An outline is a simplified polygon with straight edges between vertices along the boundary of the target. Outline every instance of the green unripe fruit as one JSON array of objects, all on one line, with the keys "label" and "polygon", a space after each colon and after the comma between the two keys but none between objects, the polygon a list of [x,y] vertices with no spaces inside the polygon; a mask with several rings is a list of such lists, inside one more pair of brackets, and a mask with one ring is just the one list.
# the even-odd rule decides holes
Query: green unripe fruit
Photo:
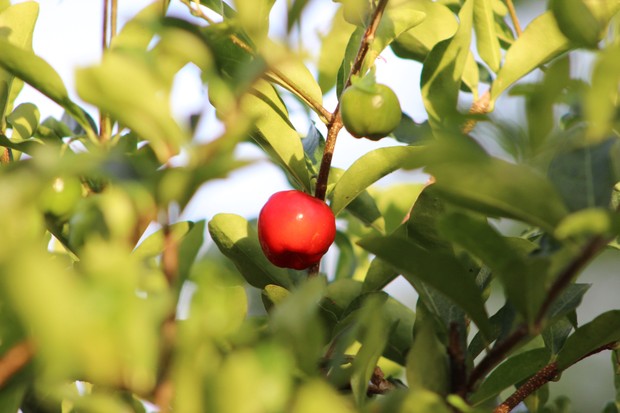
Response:
[{"label": "green unripe fruit", "polygon": [[341,97],[341,113],[344,126],[351,135],[357,138],[365,137],[371,140],[378,140],[388,135],[399,125],[402,113],[399,101],[396,95],[388,86],[380,84],[375,84],[370,87],[362,87],[357,85],[353,85],[347,88],[343,93]]},{"label": "green unripe fruit", "polygon": [[43,212],[57,217],[66,218],[74,211],[76,206],[82,195],[82,185],[79,179],[75,177],[56,177],[53,181],[44,188],[39,199],[39,206]]}]

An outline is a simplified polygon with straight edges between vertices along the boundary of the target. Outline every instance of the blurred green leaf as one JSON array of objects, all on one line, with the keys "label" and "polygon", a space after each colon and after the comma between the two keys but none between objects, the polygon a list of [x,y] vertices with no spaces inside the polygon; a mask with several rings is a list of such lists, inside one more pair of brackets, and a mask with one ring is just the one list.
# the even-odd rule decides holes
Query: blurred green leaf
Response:
[{"label": "blurred green leaf", "polygon": [[358,406],[364,406],[367,396],[368,384],[388,340],[388,335],[390,326],[386,324],[381,314],[380,308],[385,301],[387,296],[374,295],[366,299],[358,317],[364,321],[364,327],[358,340],[362,344],[354,359],[352,365],[351,386],[354,398]]},{"label": "blurred green leaf", "polygon": [[477,50],[484,61],[493,72],[497,72],[500,67],[501,57],[499,40],[495,31],[495,14],[493,8],[493,0],[474,0],[474,29],[476,34]]},{"label": "blurred green leaf", "polygon": [[544,348],[539,348],[523,352],[509,358],[497,367],[486,379],[475,393],[471,396],[470,400],[474,405],[478,405],[487,400],[498,395],[502,391],[515,384],[525,380],[534,374],[548,363],[551,355],[548,349]]},{"label": "blurred green leaf", "polygon": [[271,314],[271,321],[270,326],[277,339],[295,355],[297,360],[297,366],[306,374],[315,374],[319,366],[317,362],[323,354],[326,337],[324,326],[319,316],[319,304],[325,293],[325,280],[320,277],[314,277],[303,283],[274,308]]},{"label": "blurred green leaf", "polygon": [[76,86],[79,94],[84,100],[97,106],[126,126],[130,128],[142,138],[148,141],[157,155],[160,162],[164,163],[179,152],[181,145],[189,141],[188,132],[179,126],[171,114],[168,100],[170,92],[146,62],[120,53],[107,53],[100,65],[87,68],[79,69],[76,74]]},{"label": "blurred green leaf", "polygon": [[588,236],[599,235],[608,236],[620,233],[620,218],[616,212],[601,208],[587,208],[568,215],[557,227],[554,236],[559,240],[577,239]]},{"label": "blurred green leaf", "polygon": [[557,356],[557,365],[559,372],[567,368],[592,352],[604,346],[620,340],[620,310],[611,310],[600,315],[593,320],[579,327],[566,341],[563,347],[559,352]]},{"label": "blurred green leaf", "polygon": [[458,23],[456,17],[450,10],[450,9],[441,3],[428,0],[416,0],[411,4],[415,4],[419,11],[423,12],[426,16],[420,24],[398,36],[391,46],[395,54],[400,57],[419,61],[423,62],[428,54],[437,43],[450,38],[455,34],[458,28]]},{"label": "blurred green leaf", "polygon": [[204,219],[197,222],[193,222],[188,231],[181,239],[178,251],[178,275],[179,279],[178,282],[180,286],[188,277],[200,250],[203,245],[205,232],[206,222]]},{"label": "blurred green leaf", "polygon": [[238,0],[235,2],[236,12],[235,19],[244,31],[252,40],[254,44],[261,45],[266,39],[269,28],[269,16],[275,0]]},{"label": "blurred green leaf", "polygon": [[[8,41],[13,45],[19,48],[32,52],[32,41],[35,24],[38,16],[39,6],[37,2],[26,2],[10,6],[0,11],[0,39]],[[5,126],[4,119],[5,113],[10,111],[15,97],[12,92],[18,85],[13,86],[14,76],[11,72],[0,69],[0,130],[4,130]]]},{"label": "blurred green leaf", "polygon": [[425,314],[428,310],[422,310],[425,306],[419,303],[416,320],[414,326],[414,336],[410,351],[408,352],[406,362],[406,376],[409,387],[414,390],[425,389],[437,394],[445,396],[449,393],[450,381],[450,376],[449,361],[446,347],[439,339],[435,330],[435,324],[429,314]]},{"label": "blurred green leaf", "polygon": [[617,118],[617,107],[618,93],[616,85],[620,82],[620,60],[618,56],[620,52],[620,44],[617,43],[609,46],[597,54],[591,77],[592,81],[591,86],[587,91],[584,100],[584,116],[587,123],[586,139],[590,143],[595,144],[600,142],[612,135],[613,127],[613,123]]},{"label": "blurred green leaf", "polygon": [[13,132],[11,136],[11,140],[17,143],[30,139],[34,134],[38,127],[40,114],[37,106],[31,103],[22,103],[13,110],[6,118],[8,124],[12,127]]},{"label": "blurred green leaf", "polygon": [[111,49],[142,52],[146,50],[151,42],[154,34],[153,29],[153,23],[162,17],[162,7],[161,3],[154,2],[140,10],[131,20],[124,24],[119,32],[114,36],[110,45]]},{"label": "blurred green leaf", "polygon": [[384,288],[391,282],[399,276],[398,272],[394,270],[392,266],[379,258],[374,258],[370,264],[368,271],[364,280],[363,288],[364,292],[369,292],[382,290]]},{"label": "blurred green leaf", "polygon": [[400,411],[411,413],[450,413],[452,410],[445,403],[443,399],[440,395],[424,389],[417,389],[409,392],[408,393],[403,403]]},{"label": "blurred green leaf", "polygon": [[335,241],[335,243],[339,251],[338,258],[336,266],[335,279],[348,278],[352,277],[358,265],[354,250],[351,241],[347,235],[341,231],[337,231]]},{"label": "blurred green leaf", "polygon": [[224,255],[231,259],[244,278],[253,286],[261,289],[270,284],[279,285],[288,289],[292,286],[287,270],[276,267],[267,260],[261,249],[256,231],[243,217],[233,214],[216,214],[208,224],[209,231],[216,245]]},{"label": "blurred green leaf", "polygon": [[39,91],[64,108],[84,129],[89,135],[90,139],[95,139],[95,133],[83,109],[73,102],[69,97],[68,93],[62,80],[58,74],[46,61],[29,51],[15,46],[4,39],[0,37],[0,49],[4,50],[0,56],[0,66],[10,73],[26,82]]},{"label": "blurred green leaf", "polygon": [[458,122],[457,102],[461,79],[469,53],[473,20],[474,0],[466,0],[459,13],[459,27],[451,39],[441,41],[435,45],[424,62],[420,81],[422,96],[431,126],[435,129],[439,128],[453,130]]},{"label": "blurred green leaf", "polygon": [[423,164],[420,158],[424,148],[417,147],[401,146],[393,146],[395,147],[380,148],[372,151],[364,155],[358,159],[349,167],[338,181],[333,189],[331,207],[336,216],[364,190],[379,179],[398,169],[413,169],[421,167]]},{"label": "blurred green leaf", "polygon": [[[620,155],[620,144],[616,138],[611,138],[596,144],[587,146],[571,147],[560,149],[551,161],[548,168],[548,176],[558,190],[570,210],[575,211],[590,207],[596,207],[609,208],[613,187],[619,179],[618,174],[615,169],[615,161]],[[574,131],[580,135],[582,131]]]},{"label": "blurred green leaf", "polygon": [[537,67],[548,62],[553,58],[566,51],[571,47],[571,43],[561,32],[551,11],[547,11],[534,19],[525,29],[522,34],[507,51],[504,63],[491,87],[491,107],[505,89]]},{"label": "blurred green leaf", "polygon": [[0,390],[0,413],[14,413],[18,411],[21,405],[26,392],[26,385],[10,385],[6,386],[3,386],[2,390]]},{"label": "blurred green leaf", "polygon": [[318,64],[318,82],[324,94],[335,86],[340,66],[350,37],[355,29],[354,25],[350,24],[344,20],[341,7],[334,16],[328,33],[322,38],[321,47]]},{"label": "blurred green leaf", "polygon": [[314,379],[303,384],[297,392],[291,413],[314,413],[324,411],[328,411],[331,413],[355,413],[356,411],[347,398],[339,393],[326,383],[317,379]]},{"label": "blurred green leaf", "polygon": [[608,19],[599,19],[591,9],[590,4],[595,3],[600,3],[599,7],[609,10],[618,9],[618,3],[612,0],[608,1],[605,0],[593,2],[580,0],[566,0],[558,1],[554,0],[550,2],[550,9],[552,10],[558,25],[563,34],[578,46],[590,48],[596,48],[598,44],[604,36],[604,31],[608,24]]},{"label": "blurred green leaf", "polygon": [[409,239],[397,235],[385,237],[371,237],[361,240],[359,244],[391,265],[415,286],[421,281],[433,287],[444,294],[465,310],[484,333],[490,333],[490,325],[481,295],[481,290],[477,287],[473,278],[457,259],[443,251],[429,251],[417,245]]},{"label": "blurred green leaf", "polygon": [[274,88],[268,82],[260,81],[255,84],[254,89],[242,99],[242,105],[247,115],[256,118],[255,126],[256,130],[252,136],[259,146],[281,167],[292,177],[299,186],[307,191],[311,190],[310,178],[305,161],[304,152],[301,139],[298,133],[290,122],[287,109]]}]

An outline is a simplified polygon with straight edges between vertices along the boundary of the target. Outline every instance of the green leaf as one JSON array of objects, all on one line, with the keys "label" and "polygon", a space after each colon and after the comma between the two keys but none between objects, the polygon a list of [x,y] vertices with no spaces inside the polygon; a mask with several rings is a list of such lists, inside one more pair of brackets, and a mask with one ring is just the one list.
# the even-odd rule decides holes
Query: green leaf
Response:
[{"label": "green leaf", "polygon": [[381,148],[372,151],[359,158],[349,167],[338,181],[333,189],[331,207],[336,216],[364,190],[379,179],[398,169],[413,169],[421,167],[423,164],[420,156],[424,149],[420,147],[398,146],[393,147]]},{"label": "green leaf", "polygon": [[620,310],[611,310],[600,315],[590,322],[583,325],[576,330],[566,341],[563,347],[558,354],[557,359],[557,366],[559,371],[563,371],[570,366],[589,354],[605,345],[620,341]]},{"label": "green leaf", "polygon": [[606,236],[612,236],[620,233],[620,218],[616,212],[601,208],[588,208],[572,213],[560,222],[555,231],[554,236],[559,240],[578,239],[587,236],[599,235]]},{"label": "green leaf", "polygon": [[545,177],[527,165],[513,164],[500,159],[491,157],[481,152],[478,146],[463,139],[438,146],[438,152],[430,154],[431,158],[426,170],[436,178],[436,189],[449,200],[457,204],[486,214],[517,219],[551,231],[567,213],[565,205],[553,186]]},{"label": "green leaf", "polygon": [[334,16],[329,32],[322,37],[321,48],[319,55],[318,66],[318,82],[323,93],[327,92],[335,86],[339,69],[345,53],[349,39],[356,27],[344,20],[341,7]]},{"label": "green leaf", "polygon": [[[32,41],[35,24],[38,16],[39,6],[37,2],[26,2],[18,4],[12,5],[1,11],[0,16],[0,39],[5,40],[17,47],[25,50],[32,51]],[[0,131],[4,131],[4,117],[6,112],[10,110],[12,103],[12,91],[17,85],[13,86],[14,76],[11,72],[0,69]]]},{"label": "green leaf", "polygon": [[427,0],[415,0],[410,3],[417,5],[415,6],[426,15],[424,20],[418,25],[400,35],[391,45],[394,52],[399,57],[416,60],[422,62],[437,43],[450,38],[455,34],[458,28],[458,23],[456,17],[449,8],[438,2]]},{"label": "green leaf", "polygon": [[449,363],[446,347],[437,336],[433,319],[427,315],[422,316],[423,312],[418,304],[417,318],[414,325],[415,333],[411,347],[407,356],[406,367],[406,375],[408,384],[411,389],[418,389],[422,388],[444,396],[449,393],[450,380]]},{"label": "green leaf", "polygon": [[146,62],[125,54],[115,53],[108,53],[99,66],[79,69],[76,74],[76,86],[79,94],[84,100],[97,106],[149,142],[157,155],[160,162],[164,163],[178,153],[182,144],[188,142],[190,138],[187,131],[180,127],[171,114],[169,102],[169,91],[164,83]]},{"label": "green leaf", "polygon": [[208,224],[209,231],[215,243],[222,253],[232,261],[245,279],[253,286],[261,289],[270,284],[279,285],[288,289],[292,286],[287,270],[276,267],[267,260],[263,253],[259,243],[257,233],[243,217],[233,214],[216,214]]},{"label": "green leaf", "polygon": [[584,117],[587,122],[586,140],[590,143],[597,143],[603,141],[612,134],[613,123],[617,118],[617,107],[618,95],[617,86],[620,81],[620,60],[618,56],[620,52],[620,44],[613,44],[597,54],[591,78],[591,87],[587,90],[584,101]]},{"label": "green leaf", "polygon": [[461,8],[459,15],[459,28],[451,39],[440,42],[433,48],[424,62],[421,77],[421,93],[432,129],[442,128],[453,130],[458,117],[457,106],[458,95],[462,76],[469,54],[473,21],[473,14],[474,0],[467,0]]},{"label": "green leaf", "polygon": [[474,29],[476,34],[477,46],[478,51],[481,57],[493,72],[497,72],[500,68],[501,56],[499,40],[495,30],[495,14],[493,8],[493,4],[494,0],[474,0]]},{"label": "green leaf", "polygon": [[337,391],[331,386],[324,382],[318,379],[313,379],[310,381],[304,381],[297,393],[295,397],[293,406],[290,411],[292,413],[313,413],[325,411],[332,413],[353,413],[358,412],[351,404],[348,398]]},{"label": "green leaf", "polygon": [[[165,237],[165,233],[163,229],[159,229],[145,239],[137,246],[133,252],[133,254],[143,259],[150,258],[159,255],[167,247]],[[173,224],[169,227],[170,235],[174,243],[178,243],[180,241],[191,231],[194,226],[194,223],[189,221],[184,221]]]},{"label": "green leaf", "polygon": [[391,265],[407,279],[414,286],[419,285],[420,281],[431,286],[447,296],[469,314],[472,319],[485,334],[490,332],[490,325],[481,295],[481,291],[476,284],[474,279],[455,257],[443,251],[434,251],[425,249],[416,244],[411,240],[398,235],[394,235],[386,237],[369,237],[359,241],[360,246],[374,254]]},{"label": "green leaf", "polygon": [[137,13],[133,18],[123,25],[122,29],[114,36],[110,45],[110,49],[120,50],[121,49],[129,51],[146,51],[154,36],[153,23],[162,17],[162,4],[157,2],[153,2]]},{"label": "green leaf", "polygon": [[427,390],[421,389],[417,389],[409,392],[407,394],[400,411],[404,412],[413,413],[449,413],[453,411],[445,403],[442,396]]},{"label": "green leaf", "polygon": [[26,82],[39,91],[64,108],[84,129],[92,139],[96,139],[94,131],[83,109],[76,104],[69,98],[68,93],[62,80],[56,71],[45,61],[31,52],[15,46],[8,42],[4,39],[0,38],[0,48],[3,52],[0,55],[0,66],[10,73]]},{"label": "green leaf", "polygon": [[9,385],[4,387],[0,392],[0,413],[13,413],[17,412],[22,404],[23,399],[25,395],[27,387],[24,383],[23,385]]},{"label": "green leaf", "polygon": [[179,262],[178,267],[178,285],[181,285],[188,278],[200,249],[203,245],[206,224],[205,220],[201,220],[193,223],[186,234],[181,240],[178,251]]},{"label": "green leaf", "polygon": [[392,266],[379,258],[374,258],[371,263],[364,279],[363,288],[363,292],[370,292],[382,290],[382,289],[399,276],[398,272],[394,270]]},{"label": "green leaf", "polygon": [[35,133],[39,124],[40,113],[36,105],[29,103],[23,103],[16,107],[11,114],[8,115],[6,120],[13,130],[11,137],[11,140],[17,143],[31,138]]},{"label": "green leaf", "polygon": [[500,392],[515,384],[525,380],[534,374],[548,363],[551,355],[548,349],[544,348],[538,348],[515,355],[509,358],[497,367],[487,378],[481,385],[479,389],[471,396],[470,400],[474,405],[478,405],[485,401],[497,396]]},{"label": "green leaf", "polygon": [[242,106],[247,116],[256,118],[255,126],[256,130],[252,136],[259,146],[279,165],[290,175],[299,186],[307,191],[311,190],[310,178],[305,160],[304,151],[300,136],[290,122],[286,107],[273,87],[268,82],[260,81],[255,84],[255,88],[242,99]]},{"label": "green leaf", "polygon": [[[574,147],[560,150],[551,161],[548,168],[548,175],[562,196],[566,205],[572,211],[595,207],[608,208],[610,204],[613,188],[619,178],[614,164],[620,155],[620,144],[617,138],[611,138],[597,144],[586,146]],[[576,135],[582,132],[576,130]]]},{"label": "green leaf", "polygon": [[520,239],[511,240],[502,236],[488,224],[485,218],[472,216],[460,213],[453,213],[442,218],[439,225],[440,231],[447,239],[451,240],[467,250],[480,259],[489,266],[493,273],[502,283],[505,295],[520,313],[529,321],[533,320],[545,297],[545,289],[547,278],[548,261],[542,258],[527,257],[533,247],[528,241]]},{"label": "green leaf", "polygon": [[542,336],[546,346],[553,355],[555,355],[560,351],[569,335],[573,331],[573,326],[567,316],[556,321],[550,325],[543,331]]},{"label": "green leaf", "polygon": [[347,235],[341,231],[337,231],[335,241],[335,243],[339,251],[336,267],[335,279],[350,278],[352,277],[358,265],[354,250],[351,241]]},{"label": "green leaf", "polygon": [[364,327],[361,336],[357,339],[361,342],[361,347],[355,357],[352,367],[351,386],[354,398],[358,406],[363,406],[367,397],[367,390],[369,382],[379,359],[382,354],[388,339],[389,327],[381,315],[380,309],[387,296],[374,295],[365,300],[363,308],[360,311],[358,317],[364,321]]},{"label": "green leaf", "polygon": [[243,30],[252,40],[254,44],[261,45],[266,40],[269,28],[269,16],[275,0],[238,0],[234,2],[237,12],[235,21],[239,23]]},{"label": "green leaf", "polygon": [[547,11],[536,18],[526,27],[522,34],[507,51],[504,63],[491,87],[491,107],[502,92],[515,82],[537,67],[548,62],[553,58],[570,49],[571,43],[561,32],[551,11]]}]

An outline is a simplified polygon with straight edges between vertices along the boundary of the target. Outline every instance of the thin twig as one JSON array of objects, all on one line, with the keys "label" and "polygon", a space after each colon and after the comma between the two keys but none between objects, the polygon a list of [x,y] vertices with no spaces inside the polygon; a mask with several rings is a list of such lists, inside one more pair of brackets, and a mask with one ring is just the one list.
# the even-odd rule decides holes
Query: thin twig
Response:
[{"label": "thin twig", "polygon": [[517,37],[521,37],[522,31],[516,11],[512,0],[506,0],[506,4],[509,10],[509,12]]},{"label": "thin twig", "polygon": [[34,355],[34,347],[30,341],[22,341],[15,345],[7,351],[4,354],[0,360],[0,389],[5,385],[7,381],[23,368],[23,367],[27,365]]},{"label": "thin twig", "polygon": [[465,360],[465,352],[461,345],[461,333],[459,330],[459,324],[455,322],[451,322],[449,330],[449,344],[447,349],[450,360],[451,382],[451,392],[460,395],[464,397],[466,393],[467,380]]},{"label": "thin twig", "polygon": [[[495,408],[493,413],[508,413],[513,409],[527,397],[548,382],[555,379],[563,370],[560,370],[555,362],[544,367],[522,385],[510,396],[502,403]],[[571,366],[582,360],[605,350],[613,350],[618,344],[618,342],[611,342],[600,347],[592,351],[580,358],[574,363],[571,364]]]}]

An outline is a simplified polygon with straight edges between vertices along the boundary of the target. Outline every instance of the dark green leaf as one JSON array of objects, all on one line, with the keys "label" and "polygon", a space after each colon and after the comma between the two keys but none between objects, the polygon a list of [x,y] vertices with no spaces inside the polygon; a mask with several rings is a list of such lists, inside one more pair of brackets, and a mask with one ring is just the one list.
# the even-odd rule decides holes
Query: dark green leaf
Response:
[{"label": "dark green leaf", "polygon": [[486,333],[490,332],[490,326],[480,291],[476,284],[474,279],[456,258],[443,251],[429,251],[419,246],[409,239],[397,235],[385,237],[371,237],[361,240],[359,244],[391,265],[415,286],[422,282],[431,286],[447,296],[466,311],[482,331]]},{"label": "dark green leaf", "polygon": [[550,350],[553,355],[557,354],[561,349],[573,329],[573,326],[566,316],[551,324],[543,331],[542,336],[546,347]]},{"label": "dark green leaf", "polygon": [[548,171],[549,177],[560,193],[564,201],[571,211],[579,210],[590,207],[598,207],[609,208],[613,188],[619,177],[615,174],[614,161],[620,153],[620,144],[616,138],[610,138],[600,143],[589,146],[573,148],[562,150],[551,160]]},{"label": "dark green leaf", "polygon": [[208,224],[209,231],[214,241],[222,253],[233,261],[237,268],[249,284],[261,289],[270,284],[279,285],[286,288],[290,288],[291,282],[287,271],[281,268],[276,267],[269,262],[262,252],[255,229],[242,217],[234,214],[216,214]]},{"label": "dark green leaf", "polygon": [[538,349],[529,350],[511,357],[497,367],[487,378],[476,392],[471,397],[470,401],[475,405],[479,404],[491,398],[496,396],[505,389],[528,378],[547,364],[550,360],[551,355],[548,349],[544,348],[536,348]]},{"label": "dark green leaf", "polygon": [[379,258],[375,258],[370,264],[368,271],[364,280],[363,288],[364,292],[369,292],[382,290],[386,286],[396,278],[399,274],[394,270],[392,266]]},{"label": "dark green leaf", "polygon": [[179,285],[185,281],[189,275],[200,249],[203,245],[205,232],[206,222],[202,219],[201,221],[195,222],[181,241],[178,252],[179,260],[178,269]]},{"label": "dark green leaf", "polygon": [[557,365],[560,372],[567,368],[592,352],[601,348],[601,347],[620,340],[620,310],[612,310],[600,315],[590,322],[583,325],[576,330],[566,341],[563,347],[558,354],[557,359]]}]

